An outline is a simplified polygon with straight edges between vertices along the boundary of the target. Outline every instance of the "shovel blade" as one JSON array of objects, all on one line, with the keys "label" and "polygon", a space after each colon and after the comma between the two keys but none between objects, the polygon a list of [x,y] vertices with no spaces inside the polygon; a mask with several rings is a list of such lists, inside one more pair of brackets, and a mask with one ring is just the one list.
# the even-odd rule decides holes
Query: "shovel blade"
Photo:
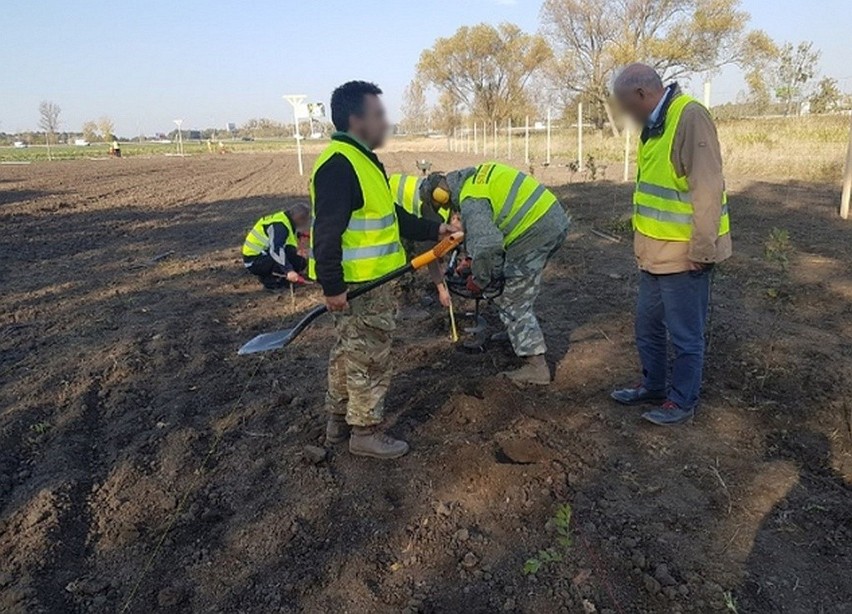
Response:
[{"label": "shovel blade", "polygon": [[238,351],[238,355],[243,355],[274,350],[282,348],[288,344],[293,338],[293,329],[282,330],[258,335],[243,345]]}]

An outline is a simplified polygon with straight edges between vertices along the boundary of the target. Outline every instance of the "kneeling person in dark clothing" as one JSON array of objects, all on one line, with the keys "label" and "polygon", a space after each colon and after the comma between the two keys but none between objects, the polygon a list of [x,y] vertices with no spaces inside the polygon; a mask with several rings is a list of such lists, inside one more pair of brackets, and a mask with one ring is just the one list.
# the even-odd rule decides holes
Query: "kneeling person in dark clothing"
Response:
[{"label": "kneeling person in dark clothing", "polygon": [[299,283],[304,281],[302,275],[307,266],[307,260],[298,253],[298,230],[310,227],[310,209],[307,204],[297,203],[287,210],[265,216],[258,220],[246,237],[242,249],[244,264],[247,270],[258,277],[265,288],[272,290],[282,288],[288,283]]}]

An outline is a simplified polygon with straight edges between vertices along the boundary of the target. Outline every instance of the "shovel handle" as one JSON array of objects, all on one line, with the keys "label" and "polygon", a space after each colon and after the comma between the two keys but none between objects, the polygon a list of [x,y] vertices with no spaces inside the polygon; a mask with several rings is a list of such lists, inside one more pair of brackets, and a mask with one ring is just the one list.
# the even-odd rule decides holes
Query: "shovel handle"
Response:
[{"label": "shovel handle", "polygon": [[412,268],[417,270],[426,266],[454,250],[464,239],[464,232],[458,231],[451,234],[441,241],[430,250],[419,255],[412,259],[411,264]]}]

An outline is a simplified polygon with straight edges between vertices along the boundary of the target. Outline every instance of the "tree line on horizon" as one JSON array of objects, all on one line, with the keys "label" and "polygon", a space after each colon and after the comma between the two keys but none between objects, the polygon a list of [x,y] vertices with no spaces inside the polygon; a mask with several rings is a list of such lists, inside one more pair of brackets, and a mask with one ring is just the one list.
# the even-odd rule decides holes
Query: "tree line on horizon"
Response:
[{"label": "tree line on horizon", "polygon": [[[557,118],[574,118],[578,103],[583,102],[585,119],[599,128],[606,126],[617,136],[619,129],[610,100],[612,81],[620,68],[638,60],[654,66],[667,82],[694,79],[711,80],[722,68],[732,65],[743,71],[748,90],[723,109],[730,115],[798,114],[806,101],[812,113],[825,113],[852,106],[852,100],[841,92],[836,80],[827,76],[817,81],[820,52],[812,42],[774,42],[764,31],[748,29],[750,15],[742,9],[739,0],[598,0],[593,3],[582,0],[544,0],[540,12],[538,33],[527,33],[514,24],[462,26],[450,37],[436,39],[432,47],[421,52],[415,76],[404,92],[402,127],[406,132],[419,133],[433,129],[447,134],[472,122],[520,125],[526,116],[541,117],[550,108]],[[438,101],[430,107],[428,94],[435,93]]]}]

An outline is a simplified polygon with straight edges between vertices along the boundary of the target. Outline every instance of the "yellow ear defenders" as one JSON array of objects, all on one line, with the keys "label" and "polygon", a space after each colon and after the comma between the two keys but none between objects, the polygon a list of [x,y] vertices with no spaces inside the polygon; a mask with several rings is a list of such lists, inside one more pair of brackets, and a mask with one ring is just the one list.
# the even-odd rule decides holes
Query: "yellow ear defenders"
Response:
[{"label": "yellow ear defenders", "polygon": [[433,189],[432,194],[432,200],[436,203],[443,205],[447,205],[450,201],[450,192],[439,186]]}]

